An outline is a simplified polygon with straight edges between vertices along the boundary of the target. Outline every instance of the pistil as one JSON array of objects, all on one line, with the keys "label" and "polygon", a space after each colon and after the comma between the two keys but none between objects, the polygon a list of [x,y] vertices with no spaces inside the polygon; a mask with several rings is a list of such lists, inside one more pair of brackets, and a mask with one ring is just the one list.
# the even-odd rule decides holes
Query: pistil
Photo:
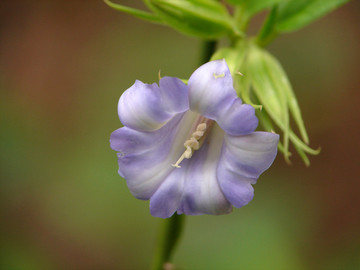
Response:
[{"label": "pistil", "polygon": [[212,120],[207,119],[208,121],[198,124],[195,131],[192,133],[190,139],[186,140],[184,144],[184,146],[186,149],[182,155],[180,157],[175,164],[172,164],[173,167],[180,168],[182,167],[178,165],[186,158],[186,159],[190,159],[192,156],[194,151],[198,150],[201,146],[200,141],[209,127],[208,123],[205,122],[209,122]]}]

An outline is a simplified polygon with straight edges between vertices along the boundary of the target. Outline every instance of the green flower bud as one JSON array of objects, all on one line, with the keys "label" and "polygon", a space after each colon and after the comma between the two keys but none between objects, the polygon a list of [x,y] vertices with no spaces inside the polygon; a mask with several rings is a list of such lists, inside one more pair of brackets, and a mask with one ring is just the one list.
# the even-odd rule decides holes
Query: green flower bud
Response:
[{"label": "green flower bud", "polygon": [[161,18],[163,22],[167,24],[171,27],[182,33],[189,35],[207,39],[216,39],[230,33],[233,35],[237,33],[234,29],[233,20],[223,5],[217,1],[211,0],[145,0],[145,2],[151,10]]}]

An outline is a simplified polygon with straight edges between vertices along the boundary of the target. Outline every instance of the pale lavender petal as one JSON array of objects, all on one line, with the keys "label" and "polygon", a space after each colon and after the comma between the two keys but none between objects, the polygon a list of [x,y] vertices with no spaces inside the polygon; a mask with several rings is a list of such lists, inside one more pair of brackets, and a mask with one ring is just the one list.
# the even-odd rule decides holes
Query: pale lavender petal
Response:
[{"label": "pale lavender petal", "polygon": [[255,110],[252,106],[247,104],[243,104],[239,98],[235,98],[229,107],[227,107],[220,111],[218,116],[214,118],[219,125],[227,134],[234,135],[244,135],[252,133],[256,128],[258,124],[258,120],[255,114]]},{"label": "pale lavender petal", "polygon": [[172,120],[166,125],[157,131],[151,132],[141,132],[125,127],[119,129],[113,132],[110,140],[112,149],[118,151],[119,174],[126,179],[129,189],[136,198],[148,200],[162,182],[172,170],[171,164],[172,160],[168,160],[176,135],[181,118],[181,115]]},{"label": "pale lavender petal", "polygon": [[159,80],[159,85],[162,97],[162,105],[164,110],[172,114],[186,111],[189,109],[188,88],[180,79],[173,77],[164,77]]},{"label": "pale lavender petal", "polygon": [[238,136],[224,135],[224,144],[217,172],[220,186],[226,197],[235,207],[241,207],[249,202],[253,196],[253,189],[250,185],[255,183],[260,174],[270,167],[276,156],[279,137],[277,134],[265,132],[255,132],[251,134],[243,136]]},{"label": "pale lavender petal", "polygon": [[219,175],[219,178],[222,177],[220,181],[219,181],[221,188],[227,199],[233,206],[239,208],[249,203],[253,198],[254,194],[254,190],[251,184],[251,180],[242,177],[235,174],[233,175],[224,177]]},{"label": "pale lavender petal", "polygon": [[149,199],[174,168],[171,166],[181,155],[184,150],[183,144],[188,136],[188,132],[194,121],[196,114],[189,112],[182,114],[176,116],[160,129],[150,132],[142,132],[126,127],[121,128],[113,132],[110,139],[111,148],[118,151],[119,174],[126,179],[129,189],[136,198],[143,199]]},{"label": "pale lavender petal", "polygon": [[225,60],[215,60],[207,63],[198,68],[191,76],[188,82],[189,90],[190,109],[197,112],[206,117],[212,119],[218,116],[219,112],[230,106],[232,102],[237,96],[234,88],[233,87],[233,81],[228,67]]},{"label": "pale lavender petal", "polygon": [[150,199],[150,211],[152,216],[163,218],[167,218],[172,216],[176,212],[179,207],[183,192],[184,185],[186,177],[186,173],[183,172],[187,170],[182,163],[182,167],[179,169],[175,169],[170,173]]},{"label": "pale lavender petal", "polygon": [[213,214],[214,215],[225,214],[231,212],[232,208],[230,204],[225,197],[219,185],[216,173],[219,159],[220,157],[224,132],[215,124],[207,139],[199,150],[195,152],[193,156],[190,160],[186,160],[182,165],[186,170],[186,181],[182,200],[178,212],[179,214],[184,213],[188,215]]},{"label": "pale lavender petal", "polygon": [[160,88],[156,83],[152,84],[145,84],[138,80],[128,89],[123,93],[119,100],[118,107],[118,112],[120,120],[125,126],[141,131],[150,131],[159,129],[176,114],[184,112],[189,109],[187,87],[179,78],[165,77],[160,80]]}]

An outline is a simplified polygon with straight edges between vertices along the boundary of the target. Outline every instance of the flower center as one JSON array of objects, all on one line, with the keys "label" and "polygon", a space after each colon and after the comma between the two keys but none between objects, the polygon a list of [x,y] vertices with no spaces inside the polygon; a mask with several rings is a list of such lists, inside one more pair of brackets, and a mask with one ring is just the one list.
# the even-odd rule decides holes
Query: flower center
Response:
[{"label": "flower center", "polygon": [[182,167],[178,165],[185,159],[190,159],[195,151],[201,148],[202,145],[204,141],[206,135],[210,130],[214,122],[214,121],[201,116],[198,120],[197,123],[195,131],[191,134],[190,139],[186,140],[184,144],[184,146],[186,149],[182,155],[180,157],[175,164],[171,165],[176,168],[180,168]]}]

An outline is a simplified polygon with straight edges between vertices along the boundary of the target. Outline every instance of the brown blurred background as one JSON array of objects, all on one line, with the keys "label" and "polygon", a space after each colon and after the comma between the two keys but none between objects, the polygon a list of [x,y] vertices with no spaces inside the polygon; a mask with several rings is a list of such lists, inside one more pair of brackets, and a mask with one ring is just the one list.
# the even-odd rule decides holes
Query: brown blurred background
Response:
[{"label": "brown blurred background", "polygon": [[[39,269],[148,269],[154,250],[160,220],[150,216],[147,202],[136,200],[128,191],[124,180],[117,175],[116,155],[109,147],[109,134],[120,126],[116,111],[117,101],[122,92],[137,79],[150,83],[156,81],[159,68],[163,75],[187,78],[197,66],[201,43],[193,38],[185,37],[165,27],[149,24],[110,9],[101,1],[23,1],[1,1],[0,6],[0,159],[0,269],[32,270]],[[180,269],[360,269],[360,145],[359,141],[360,61],[360,1],[351,2],[301,31],[279,37],[268,49],[278,57],[289,74],[300,103],[313,148],[322,147],[321,155],[311,158],[311,165],[308,169],[297,156],[293,156],[293,166],[287,166],[280,154],[271,169],[261,177],[255,188],[256,196],[248,206],[234,210],[234,214],[218,217],[210,216],[188,217],[184,235],[174,259]],[[121,1],[134,6],[134,1]]]}]

